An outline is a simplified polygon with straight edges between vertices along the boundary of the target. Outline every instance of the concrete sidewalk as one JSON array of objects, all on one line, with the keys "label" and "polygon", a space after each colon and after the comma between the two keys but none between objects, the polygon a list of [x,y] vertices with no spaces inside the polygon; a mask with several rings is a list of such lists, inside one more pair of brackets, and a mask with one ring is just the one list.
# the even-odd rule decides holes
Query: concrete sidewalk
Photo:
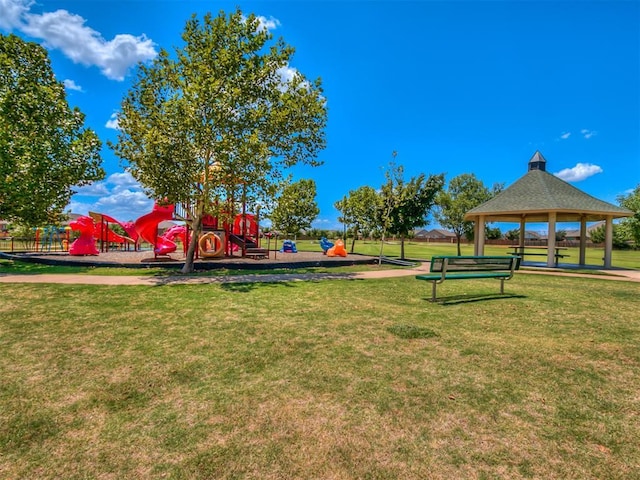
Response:
[{"label": "concrete sidewalk", "polygon": [[[150,286],[198,284],[247,283],[264,283],[333,280],[343,279],[358,280],[405,277],[416,275],[428,272],[429,266],[428,262],[417,267],[409,269],[391,269],[348,273],[274,274],[252,274],[204,276],[116,276],[77,274],[0,274],[0,283],[46,283],[120,286],[125,285],[143,285]],[[593,274],[561,272],[543,269],[537,270],[531,269],[519,270],[517,274],[535,274],[590,278],[601,280],[640,282],[640,270],[598,270]]]}]

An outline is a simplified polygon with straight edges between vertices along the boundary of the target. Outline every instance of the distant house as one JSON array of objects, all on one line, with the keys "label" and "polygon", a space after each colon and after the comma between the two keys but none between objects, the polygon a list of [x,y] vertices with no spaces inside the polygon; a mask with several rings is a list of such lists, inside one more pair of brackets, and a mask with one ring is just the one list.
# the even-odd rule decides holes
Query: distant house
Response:
[{"label": "distant house", "polygon": [[430,230],[421,230],[415,233],[415,239],[420,239],[440,241],[455,241],[456,237],[455,233],[442,229],[434,229]]},{"label": "distant house", "polygon": [[546,239],[546,235],[533,231],[525,231],[525,241],[528,240],[541,240]]},{"label": "distant house", "polygon": [[[565,241],[580,241],[580,230],[571,230],[566,232]],[[600,221],[587,226],[586,229],[586,238],[590,240],[591,232],[595,229],[605,225],[605,221]]]}]

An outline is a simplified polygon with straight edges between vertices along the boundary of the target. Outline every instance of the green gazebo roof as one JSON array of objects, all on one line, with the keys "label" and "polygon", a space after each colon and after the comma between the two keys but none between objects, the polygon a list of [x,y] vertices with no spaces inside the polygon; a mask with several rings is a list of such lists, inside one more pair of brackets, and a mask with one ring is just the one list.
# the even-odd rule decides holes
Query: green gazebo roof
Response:
[{"label": "green gazebo roof", "polygon": [[564,181],[546,172],[546,159],[537,151],[529,162],[530,170],[522,177],[495,197],[481,205],[470,210],[465,216],[465,220],[474,220],[483,215],[486,221],[519,222],[523,217],[528,222],[547,222],[549,213],[555,212],[557,221],[561,222],[596,221],[603,220],[609,217],[617,218],[634,215],[631,211],[603,201],[585,193]]}]

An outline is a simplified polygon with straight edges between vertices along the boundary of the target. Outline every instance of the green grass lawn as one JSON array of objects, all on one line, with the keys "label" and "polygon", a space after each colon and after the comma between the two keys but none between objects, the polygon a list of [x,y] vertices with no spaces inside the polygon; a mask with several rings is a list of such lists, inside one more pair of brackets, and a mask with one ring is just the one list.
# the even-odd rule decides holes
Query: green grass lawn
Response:
[{"label": "green grass lawn", "polygon": [[539,479],[633,479],[640,470],[638,391],[640,383],[640,283],[520,274],[505,285],[506,296],[497,295],[498,283],[491,280],[445,282],[438,290],[442,303],[430,303],[429,285],[411,278],[266,284],[120,287],[0,284],[0,477],[51,479],[121,478],[384,479],[532,478]]}]

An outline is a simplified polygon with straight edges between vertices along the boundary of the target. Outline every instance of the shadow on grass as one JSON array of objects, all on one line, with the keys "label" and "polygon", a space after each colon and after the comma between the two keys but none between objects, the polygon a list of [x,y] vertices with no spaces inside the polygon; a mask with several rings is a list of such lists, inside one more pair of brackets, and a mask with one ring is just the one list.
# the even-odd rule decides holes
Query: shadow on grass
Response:
[{"label": "shadow on grass", "polygon": [[428,328],[424,327],[420,327],[412,325],[394,325],[387,328],[387,331],[396,336],[403,339],[421,339],[428,338],[439,337],[438,333]]},{"label": "shadow on grass", "polygon": [[155,277],[151,280],[153,285],[157,287],[180,285],[218,285],[224,290],[236,292],[249,292],[257,288],[262,288],[263,285],[293,287],[295,283],[304,282],[318,282],[326,280],[362,280],[357,278],[353,278],[355,274],[340,273],[336,274],[324,273],[319,273],[315,274],[292,274],[270,275],[250,274],[230,276],[177,276]]},{"label": "shadow on grass", "polygon": [[480,295],[459,295],[443,297],[438,297],[433,303],[430,298],[423,298],[428,302],[445,306],[479,302],[495,300],[502,300],[518,298],[527,298],[526,295],[516,294],[484,294]]}]

